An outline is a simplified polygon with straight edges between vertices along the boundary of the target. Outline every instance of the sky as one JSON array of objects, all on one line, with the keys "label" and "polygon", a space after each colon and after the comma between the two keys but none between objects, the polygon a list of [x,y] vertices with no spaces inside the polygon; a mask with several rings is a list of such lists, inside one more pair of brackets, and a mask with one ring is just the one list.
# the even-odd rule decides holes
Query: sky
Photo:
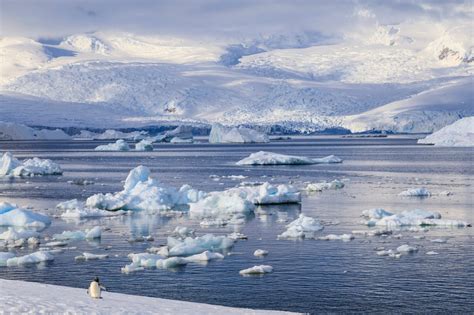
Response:
[{"label": "sky", "polygon": [[454,0],[450,1],[432,0],[400,0],[396,1],[378,0],[336,0],[332,1],[304,0],[238,0],[128,0],[0,0],[0,32],[2,36],[57,37],[78,33],[101,31],[116,31],[140,34],[162,34],[195,37],[225,37],[254,36],[258,34],[274,34],[284,32],[315,31],[325,34],[340,34],[355,27],[368,24],[395,24],[410,20],[419,20],[436,23],[447,21],[452,24],[473,19],[473,0]]}]

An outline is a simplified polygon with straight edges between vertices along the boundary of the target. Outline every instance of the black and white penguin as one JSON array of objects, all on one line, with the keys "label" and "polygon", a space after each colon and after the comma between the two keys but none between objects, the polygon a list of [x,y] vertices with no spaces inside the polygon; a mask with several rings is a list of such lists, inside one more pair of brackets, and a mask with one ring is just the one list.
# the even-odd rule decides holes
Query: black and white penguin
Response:
[{"label": "black and white penguin", "polygon": [[101,297],[101,291],[102,289],[106,290],[105,289],[104,287],[100,285],[99,278],[97,277],[96,276],[92,282],[91,282],[88,290],[87,291],[88,294],[93,298],[100,299]]}]

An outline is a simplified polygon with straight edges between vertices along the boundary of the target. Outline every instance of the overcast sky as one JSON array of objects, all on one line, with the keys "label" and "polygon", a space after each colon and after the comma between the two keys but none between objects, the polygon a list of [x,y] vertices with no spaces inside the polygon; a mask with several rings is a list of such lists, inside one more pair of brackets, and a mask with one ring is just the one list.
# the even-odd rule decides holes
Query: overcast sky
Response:
[{"label": "overcast sky", "polygon": [[433,0],[429,1],[401,0],[397,1],[381,0],[354,1],[332,0],[295,0],[281,1],[259,0],[166,0],[162,1],[144,0],[11,0],[1,0],[1,36],[55,37],[78,33],[97,31],[122,31],[140,34],[164,34],[184,36],[202,36],[217,37],[250,36],[283,32],[316,31],[326,34],[337,34],[361,24],[368,23],[394,24],[409,20],[423,20],[437,22],[449,21],[454,24],[458,21],[465,21],[473,18],[473,0],[459,1],[455,0],[449,1]]}]

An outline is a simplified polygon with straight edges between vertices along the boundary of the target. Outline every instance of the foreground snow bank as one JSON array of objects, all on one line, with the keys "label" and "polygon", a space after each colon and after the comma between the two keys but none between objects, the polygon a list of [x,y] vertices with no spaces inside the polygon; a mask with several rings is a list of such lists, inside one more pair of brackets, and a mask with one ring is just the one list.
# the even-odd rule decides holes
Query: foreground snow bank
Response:
[{"label": "foreground snow bank", "polygon": [[437,212],[433,212],[419,209],[411,210],[407,210],[397,214],[392,213],[383,209],[371,209],[362,211],[362,216],[367,220],[363,222],[369,226],[382,226],[390,229],[403,227],[406,226],[430,226],[453,227],[465,227],[470,225],[466,222],[458,220],[441,219],[441,214]]},{"label": "foreground snow bank", "polygon": [[241,160],[236,163],[238,165],[296,165],[319,164],[340,163],[344,160],[336,156],[332,155],[322,158],[311,158],[298,156],[286,155],[263,151],[258,151],[260,152],[253,153],[248,157]]},{"label": "foreground snow bank", "polygon": [[[81,314],[141,314],[145,315],[152,314],[178,314],[183,315],[206,314],[212,315],[223,314],[231,315],[238,314],[290,314],[289,312],[263,311],[248,309],[242,309],[205,304],[138,296],[107,292],[102,292],[103,299],[93,300],[85,293],[85,289],[51,285],[29,282],[6,280],[0,279],[0,285],[2,291],[0,302],[2,306],[2,311],[9,314],[28,313],[64,314],[68,313]],[[58,304],[58,297],[61,297],[62,303]],[[21,292],[21,298],[17,295]]]},{"label": "foreground snow bank", "polygon": [[209,137],[209,143],[265,143],[269,142],[269,137],[265,134],[249,128],[241,127],[226,127],[220,124],[212,124],[212,128]]},{"label": "foreground snow bank", "polygon": [[24,209],[19,208],[17,205],[4,202],[0,203],[0,226],[25,227],[30,228],[43,229],[52,223],[51,222],[50,218],[44,215],[37,213]]},{"label": "foreground snow bank", "polygon": [[474,146],[474,116],[463,118],[437,131],[423,139],[418,140],[418,143],[423,144],[434,144],[435,146],[456,147],[456,146],[463,147],[470,147]]},{"label": "foreground snow bank", "polygon": [[25,160],[22,162],[15,158],[10,152],[5,152],[0,160],[0,177],[5,176],[10,176],[19,177],[24,176],[47,175],[58,175],[62,174],[62,170],[60,166],[48,159],[41,159],[37,158],[29,159]]},{"label": "foreground snow bank", "polygon": [[119,139],[114,143],[112,143],[104,145],[100,145],[95,148],[95,151],[129,151],[130,149],[129,145],[123,139]]},{"label": "foreground snow bank", "polygon": [[39,130],[31,128],[25,125],[19,124],[0,121],[0,140],[61,140],[70,139],[70,136],[63,131],[59,129],[53,130],[45,129]]},{"label": "foreground snow bank", "polygon": [[195,202],[201,199],[205,196],[204,192],[193,189],[188,185],[184,185],[179,189],[162,184],[150,177],[150,170],[144,166],[139,166],[130,171],[127,177],[122,191],[116,193],[98,194],[89,197],[86,202],[86,207],[108,210],[148,210],[152,211],[169,210],[179,206],[186,205],[191,202]]}]

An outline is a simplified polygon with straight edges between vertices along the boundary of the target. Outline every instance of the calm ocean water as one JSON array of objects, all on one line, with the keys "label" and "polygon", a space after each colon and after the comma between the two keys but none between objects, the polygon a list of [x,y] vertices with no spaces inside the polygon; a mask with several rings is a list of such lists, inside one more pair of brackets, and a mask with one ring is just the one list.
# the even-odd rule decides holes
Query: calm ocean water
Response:
[{"label": "calm ocean water", "polygon": [[[248,235],[248,240],[238,241],[229,256],[221,261],[214,261],[206,265],[192,264],[177,270],[151,269],[127,275],[120,272],[120,268],[129,263],[128,254],[142,252],[147,248],[165,243],[167,235],[178,225],[193,227],[199,235],[206,233],[229,234],[237,227],[205,228],[199,226],[199,221],[184,216],[148,215],[139,213],[118,218],[71,221],[56,219],[42,235],[50,235],[66,230],[83,229],[97,225],[110,227],[99,242],[71,242],[72,249],[56,255],[54,261],[45,265],[17,267],[0,267],[0,278],[25,280],[85,288],[93,276],[98,275],[109,291],[232,306],[317,313],[443,313],[447,312],[466,313],[474,310],[474,228],[454,229],[433,229],[423,234],[426,239],[414,239],[419,233],[401,231],[401,238],[369,238],[358,236],[351,242],[307,240],[299,241],[277,240],[277,235],[285,230],[285,224],[301,213],[338,224],[326,226],[320,235],[349,233],[353,230],[367,229],[359,223],[362,210],[376,208],[397,211],[419,208],[439,212],[445,217],[474,222],[473,195],[473,148],[440,148],[416,145],[416,140],[404,137],[350,139],[329,137],[306,137],[267,144],[237,145],[212,145],[205,143],[184,145],[156,144],[154,152],[95,152],[92,148],[105,142],[93,141],[41,142],[0,142],[0,151],[10,151],[19,158],[39,157],[52,159],[63,167],[64,175],[0,181],[0,201],[14,202],[53,215],[60,214],[54,208],[58,202],[74,198],[83,200],[94,193],[119,191],[129,170],[139,164],[150,167],[155,178],[170,185],[179,186],[186,183],[205,191],[220,190],[238,185],[240,181],[225,179],[215,181],[210,175],[245,175],[245,181],[291,182],[298,186],[324,180],[345,179],[346,188],[304,195],[301,205],[262,206],[238,231]],[[344,159],[344,163],[331,165],[238,167],[234,162],[259,150],[314,157],[335,154]],[[397,259],[376,256],[374,248],[381,246],[393,249],[402,244],[411,244],[420,248],[418,253]],[[453,195],[425,198],[401,198],[397,194],[405,189],[425,187],[434,193],[449,190]],[[274,266],[274,273],[260,277],[240,277],[239,270],[259,264],[268,264]],[[85,251],[110,254],[110,259],[77,263],[73,258]],[[130,236],[153,235],[156,241],[141,243],[128,243]],[[71,185],[66,182],[79,178],[91,180],[96,184],[85,186]],[[266,249],[271,253],[265,258],[253,257],[256,248]],[[441,244],[429,241],[440,237],[447,238],[449,242]],[[425,253],[433,250],[440,254],[431,256]],[[24,255],[29,250],[19,250]]]}]

